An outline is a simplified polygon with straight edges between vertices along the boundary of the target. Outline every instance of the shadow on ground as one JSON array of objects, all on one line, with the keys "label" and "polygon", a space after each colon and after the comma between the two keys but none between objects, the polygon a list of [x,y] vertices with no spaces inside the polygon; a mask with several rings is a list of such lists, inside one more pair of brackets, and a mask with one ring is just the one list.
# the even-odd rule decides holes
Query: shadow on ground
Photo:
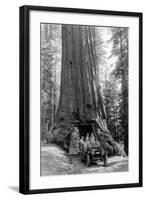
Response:
[{"label": "shadow on ground", "polygon": [[15,192],[19,192],[19,187],[17,186],[8,186],[9,189]]}]

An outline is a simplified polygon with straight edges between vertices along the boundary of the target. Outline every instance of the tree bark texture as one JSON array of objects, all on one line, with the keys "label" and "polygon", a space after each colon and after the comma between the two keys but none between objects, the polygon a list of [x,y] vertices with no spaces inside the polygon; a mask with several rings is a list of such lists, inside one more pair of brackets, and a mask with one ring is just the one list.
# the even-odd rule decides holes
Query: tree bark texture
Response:
[{"label": "tree bark texture", "polygon": [[98,71],[97,58],[95,48],[95,31],[94,27],[81,26],[71,25],[62,25],[62,64],[61,85],[61,89],[59,105],[57,112],[57,121],[60,119],[64,119],[67,124],[72,120],[72,113],[76,112],[77,108],[78,110],[83,121],[86,117],[86,106],[90,105],[92,110],[91,113],[91,118],[97,121],[100,128],[104,131],[108,131],[106,124],[106,115],[100,90]]}]

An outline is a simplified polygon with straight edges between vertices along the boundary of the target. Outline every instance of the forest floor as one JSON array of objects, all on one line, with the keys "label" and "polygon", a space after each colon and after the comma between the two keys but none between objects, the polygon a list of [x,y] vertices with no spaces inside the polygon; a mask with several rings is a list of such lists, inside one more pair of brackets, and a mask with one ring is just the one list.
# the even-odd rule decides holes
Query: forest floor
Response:
[{"label": "forest floor", "polygon": [[41,176],[52,175],[56,175],[73,174],[79,174],[80,172],[80,170],[72,163],[70,159],[64,151],[58,146],[54,144],[41,144]]},{"label": "forest floor", "polygon": [[96,163],[89,167],[86,166],[86,164],[80,161],[80,156],[78,155],[70,155],[64,152],[61,148],[56,145],[52,144],[42,144],[41,147],[41,174],[42,176],[51,175],[75,174],[94,173],[99,173],[128,171],[128,158],[126,157],[116,156],[108,158],[108,166],[106,167],[103,166],[103,162],[100,162]]}]

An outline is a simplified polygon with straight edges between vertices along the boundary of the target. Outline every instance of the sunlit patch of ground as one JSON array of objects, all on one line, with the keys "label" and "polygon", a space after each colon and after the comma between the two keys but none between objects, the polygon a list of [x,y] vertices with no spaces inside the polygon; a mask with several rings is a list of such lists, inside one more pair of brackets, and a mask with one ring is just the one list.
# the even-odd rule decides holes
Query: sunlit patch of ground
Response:
[{"label": "sunlit patch of ground", "polygon": [[80,156],[71,156],[72,163],[73,163],[77,166],[78,166],[81,171],[81,173],[98,173],[115,172],[121,172],[128,171],[128,158],[126,157],[117,156],[108,158],[108,163],[107,167],[104,167],[104,166],[103,162],[99,161],[98,162],[91,165],[92,166],[87,167],[86,164],[80,161]]},{"label": "sunlit patch of ground", "polygon": [[80,173],[80,172],[77,167],[72,164],[69,158],[63,150],[59,147],[58,146],[49,144],[50,145],[41,146],[41,176],[50,175],[57,175],[72,174],[76,174]]}]

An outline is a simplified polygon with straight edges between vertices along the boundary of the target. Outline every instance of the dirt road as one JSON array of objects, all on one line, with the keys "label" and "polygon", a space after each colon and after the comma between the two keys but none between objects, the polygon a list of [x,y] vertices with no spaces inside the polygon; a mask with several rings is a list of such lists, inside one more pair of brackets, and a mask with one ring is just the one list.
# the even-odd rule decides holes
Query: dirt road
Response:
[{"label": "dirt road", "polygon": [[41,174],[42,176],[51,175],[70,174],[78,174],[83,173],[81,174],[88,173],[98,173],[115,172],[128,171],[128,158],[117,156],[109,158],[108,159],[108,166],[106,167],[104,167],[102,162],[95,163],[95,164],[89,167],[86,166],[86,164],[81,162],[80,160],[80,156],[78,155],[70,155],[65,153],[61,148],[56,145],[52,144],[48,145],[42,145],[41,148]]},{"label": "dirt road", "polygon": [[86,164],[80,161],[80,156],[78,155],[71,155],[70,157],[73,164],[79,168],[82,174],[83,173],[100,173],[111,172],[115,172],[128,171],[128,158],[126,158],[118,156],[108,158],[108,163],[107,167],[105,167],[103,166],[103,162],[97,161],[99,162],[92,165],[89,167],[86,166]]}]

